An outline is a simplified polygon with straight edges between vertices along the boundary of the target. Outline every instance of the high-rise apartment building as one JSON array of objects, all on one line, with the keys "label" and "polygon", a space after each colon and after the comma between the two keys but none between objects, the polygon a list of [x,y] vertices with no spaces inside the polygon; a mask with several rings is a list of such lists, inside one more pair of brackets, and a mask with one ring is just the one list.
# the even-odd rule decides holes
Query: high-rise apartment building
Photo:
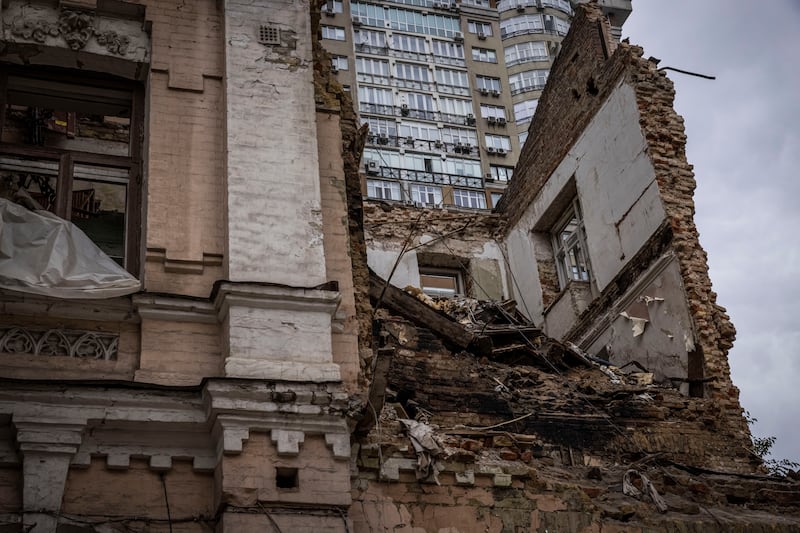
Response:
[{"label": "high-rise apartment building", "polygon": [[[493,209],[512,175],[551,65],[570,26],[573,9],[571,0],[398,0],[383,2],[364,0],[329,0],[323,8],[322,37],[340,82],[353,93],[361,121],[370,125],[363,161],[366,198],[412,202],[417,205],[452,206],[477,209]],[[631,0],[611,0],[599,2],[617,31],[631,10]]]}]

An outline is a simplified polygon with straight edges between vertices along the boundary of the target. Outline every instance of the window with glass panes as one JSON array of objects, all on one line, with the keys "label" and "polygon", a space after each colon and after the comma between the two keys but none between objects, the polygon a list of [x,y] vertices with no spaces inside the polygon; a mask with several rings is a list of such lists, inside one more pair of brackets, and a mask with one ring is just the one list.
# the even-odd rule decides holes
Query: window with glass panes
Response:
[{"label": "window with glass panes", "polygon": [[476,78],[476,85],[478,89],[483,89],[491,91],[501,92],[501,83],[499,78],[477,75]]},{"label": "window with glass panes", "polygon": [[549,73],[547,69],[539,69],[526,71],[509,76],[509,84],[512,94],[517,94],[523,92],[543,89],[546,83]]},{"label": "window with glass panes", "polygon": [[442,140],[447,143],[457,144],[458,143],[475,145],[477,141],[476,131],[472,130],[459,128],[446,127],[442,129]]},{"label": "window with glass panes", "polygon": [[322,38],[325,39],[344,41],[345,39],[345,29],[342,27],[329,26],[323,25],[321,29],[322,34]]},{"label": "window with glass panes", "polygon": [[590,275],[590,269],[587,251],[586,238],[581,209],[577,198],[575,198],[554,227],[552,233],[553,248],[561,287],[564,288],[571,281],[589,281]]},{"label": "window with glass panes", "polygon": [[368,197],[376,199],[395,200],[401,200],[401,191],[399,182],[395,182],[380,180],[367,180]]},{"label": "window with glass panes", "polygon": [[427,54],[427,49],[426,40],[422,37],[399,34],[393,34],[392,39],[392,49],[423,54]]},{"label": "window with glass panes", "polygon": [[490,173],[493,179],[497,181],[508,181],[512,178],[513,174],[513,167],[509,167],[496,165],[490,165]]},{"label": "window with glass panes", "polygon": [[497,58],[496,51],[491,49],[480,48],[472,47],[472,57],[474,61],[484,62],[497,63]]},{"label": "window with glass panes", "polygon": [[493,35],[491,23],[478,21],[474,20],[468,20],[468,31],[471,33],[480,35],[481,34],[488,36]]},{"label": "window with glass panes", "polygon": [[442,202],[442,191],[440,187],[426,185],[412,184],[411,188],[412,200],[415,202],[434,205],[440,205]]},{"label": "window with glass panes", "polygon": [[418,81],[423,81],[425,82],[430,81],[430,72],[427,66],[408,63],[402,63],[398,62],[395,66],[395,74],[397,78]]},{"label": "window with glass panes", "polygon": [[436,81],[441,84],[456,87],[469,87],[468,76],[466,71],[459,71],[450,69],[436,68]]},{"label": "window with glass panes", "polygon": [[482,191],[455,189],[453,191],[454,202],[456,206],[480,209],[486,209],[486,199],[484,194]]},{"label": "window with glass panes", "polygon": [[532,61],[545,61],[549,59],[549,55],[547,49],[547,43],[540,41],[532,41],[528,42],[515,44],[504,48],[504,58],[507,66],[511,66],[522,63]]},{"label": "window with glass panes", "polygon": [[481,104],[480,107],[481,117],[486,118],[505,119],[506,117],[505,108],[502,106],[495,106],[491,105]]},{"label": "window with glass panes", "polygon": [[379,48],[384,48],[387,44],[386,36],[385,32],[359,28],[361,29],[354,29],[354,43],[357,45],[364,45]]},{"label": "window with glass panes", "polygon": [[507,136],[489,134],[485,134],[485,140],[487,148],[490,147],[497,149],[501,149],[506,151],[510,151],[511,147],[510,138]]},{"label": "window with glass panes", "polygon": [[538,100],[534,99],[516,103],[514,105],[514,114],[516,123],[520,124],[531,120],[535,112],[538,105]]}]

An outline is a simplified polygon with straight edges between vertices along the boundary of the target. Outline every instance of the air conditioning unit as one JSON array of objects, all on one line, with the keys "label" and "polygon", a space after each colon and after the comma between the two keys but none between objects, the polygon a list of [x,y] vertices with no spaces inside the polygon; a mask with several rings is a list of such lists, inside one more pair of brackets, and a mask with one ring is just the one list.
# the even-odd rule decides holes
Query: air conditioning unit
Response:
[{"label": "air conditioning unit", "polygon": [[494,182],[494,178],[492,174],[490,172],[485,174],[484,181],[489,182]]},{"label": "air conditioning unit", "polygon": [[503,126],[505,126],[507,122],[505,118],[499,117],[501,118],[497,118],[497,121],[498,125]]},{"label": "air conditioning unit", "polygon": [[496,151],[497,154],[503,156],[507,155],[506,154],[506,151],[502,148],[497,148]]},{"label": "air conditioning unit", "polygon": [[414,204],[415,207],[419,208],[423,208],[427,205],[423,202],[421,202],[415,201]]},{"label": "air conditioning unit", "polygon": [[486,36],[484,32],[478,32],[477,36],[479,40],[486,40]]},{"label": "air conditioning unit", "polygon": [[434,146],[436,149],[440,149],[443,147],[443,143],[440,141],[438,140],[434,142]]},{"label": "air conditioning unit", "polygon": [[352,18],[352,22],[353,26],[361,26],[363,22],[360,16],[353,16]]},{"label": "air conditioning unit", "polygon": [[464,41],[464,37],[462,32],[455,32],[453,38],[454,41],[458,42],[462,42]]},{"label": "air conditioning unit", "polygon": [[479,90],[480,94],[484,96],[488,96],[489,92],[489,90],[485,88],[480,88]]},{"label": "air conditioning unit", "polygon": [[326,8],[322,11],[329,17],[333,17],[335,16],[335,12]]},{"label": "air conditioning unit", "polygon": [[339,70],[339,69],[336,65],[332,65],[331,70],[332,73],[334,74],[338,74]]},{"label": "air conditioning unit", "polygon": [[401,115],[405,117],[409,116],[410,111],[408,105],[406,104],[402,104],[401,107]]},{"label": "air conditioning unit", "polygon": [[498,97],[500,96],[500,92],[497,90],[493,90],[492,92],[492,96],[494,97]]},{"label": "air conditioning unit", "polygon": [[465,154],[470,154],[472,150],[472,148],[470,144],[467,143],[462,146],[462,153]]},{"label": "air conditioning unit", "polygon": [[415,142],[413,136],[407,136],[405,140],[405,144],[413,146]]},{"label": "air conditioning unit", "polygon": [[457,153],[462,153],[462,149],[463,147],[462,143],[458,142],[459,143],[456,143],[454,147],[454,151]]},{"label": "air conditioning unit", "polygon": [[518,13],[524,13],[525,9],[526,8],[522,5],[518,5],[516,9]]},{"label": "air conditioning unit", "polygon": [[468,114],[465,121],[466,125],[470,126],[474,126],[476,123],[476,121],[474,115],[470,114]]},{"label": "air conditioning unit", "polygon": [[388,145],[389,143],[389,139],[387,134],[381,134],[379,135],[378,140],[378,144],[383,145]]},{"label": "air conditioning unit", "polygon": [[487,153],[492,154],[496,153],[495,152],[495,148],[490,146],[491,147],[487,147]]},{"label": "air conditioning unit", "polygon": [[492,125],[496,124],[497,120],[496,117],[491,116],[487,118],[488,124]]},{"label": "air conditioning unit", "polygon": [[365,169],[367,173],[371,175],[375,175],[379,174],[379,167],[377,161],[373,160],[367,160],[365,164]]}]

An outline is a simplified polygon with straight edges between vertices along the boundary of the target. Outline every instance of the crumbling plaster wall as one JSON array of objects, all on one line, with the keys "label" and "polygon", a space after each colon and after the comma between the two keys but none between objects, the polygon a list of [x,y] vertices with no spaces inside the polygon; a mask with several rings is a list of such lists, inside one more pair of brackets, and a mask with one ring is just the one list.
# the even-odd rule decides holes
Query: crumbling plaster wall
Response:
[{"label": "crumbling plaster wall", "polygon": [[[421,209],[385,202],[369,202],[365,207],[364,221],[370,268],[386,280],[392,272],[391,284],[401,288],[408,286],[420,287],[419,267],[445,267],[461,270],[468,295],[481,299],[503,299],[509,295],[503,252],[494,237],[502,225],[502,219],[496,215],[445,209]],[[448,258],[439,265],[432,257]]]},{"label": "crumbling plaster wall", "polygon": [[[679,271],[682,288],[690,319],[689,328],[678,315],[667,330],[680,352],[692,350],[703,368],[693,378],[718,401],[745,439],[748,434],[738,402],[738,391],[731,383],[727,355],[735,333],[723,309],[716,305],[703,250],[693,221],[694,207],[692,196],[695,184],[690,165],[686,161],[683,122],[673,108],[674,86],[653,63],[642,58],[643,50],[623,43],[616,47],[608,37],[607,22],[597,6],[589,4],[578,7],[572,28],[551,71],[551,79],[542,96],[518,170],[498,209],[509,218],[509,253],[516,253],[515,274],[527,258],[538,260],[541,291],[538,295],[534,278],[521,281],[528,308],[544,310],[559,298],[559,288],[553,270],[553,259],[522,240],[530,229],[545,230],[552,228],[540,217],[541,227],[534,228],[534,222],[522,223],[531,205],[555,196],[547,180],[565,178],[560,167],[607,109],[617,106],[611,121],[627,121],[623,136],[599,132],[586,154],[611,149],[612,158],[600,157],[595,178],[589,168],[587,174],[576,173],[577,194],[589,183],[582,200],[593,270],[597,269],[591,303],[575,314],[579,316],[571,327],[560,327],[565,339],[582,342],[586,349],[597,340],[597,325],[615,321],[609,315],[627,310],[620,302],[631,303],[654,288],[642,281],[657,262],[675,261]],[[633,298],[626,296],[634,287],[640,292]],[[603,209],[595,209],[591,204],[599,202]],[[616,151],[627,156],[616,160]]]},{"label": "crumbling plaster wall", "polygon": [[[540,189],[536,197],[508,234],[507,243],[510,269],[528,290],[518,292],[524,308],[553,337],[564,340],[594,296],[603,293],[664,222],[665,212],[660,199],[654,171],[639,124],[640,114],[633,88],[621,79],[578,139]],[[605,319],[593,325],[585,337],[567,339],[577,342],[591,354],[601,353],[618,366],[635,359],[655,374],[660,381],[670,377],[684,379],[688,374],[688,353],[694,349],[694,334],[683,286],[674,256],[666,253],[649,276],[644,276],[608,310]],[[549,230],[571,198],[576,196],[582,209],[591,279],[587,291],[573,291],[574,287],[564,288],[549,305],[545,305],[543,285],[537,268],[530,268],[530,257],[553,257]],[[642,331],[633,329],[638,324]]]}]

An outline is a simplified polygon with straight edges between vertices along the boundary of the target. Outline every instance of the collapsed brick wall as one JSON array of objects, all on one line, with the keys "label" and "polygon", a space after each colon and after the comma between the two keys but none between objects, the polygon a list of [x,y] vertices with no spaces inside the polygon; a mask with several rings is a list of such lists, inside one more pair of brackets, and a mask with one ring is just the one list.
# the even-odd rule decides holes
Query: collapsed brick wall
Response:
[{"label": "collapsed brick wall", "polygon": [[[589,327],[598,314],[611,305],[617,295],[621,295],[660,253],[672,250],[677,256],[696,335],[696,349],[703,368],[694,370],[705,384],[705,391],[717,404],[724,427],[729,427],[732,437],[749,444],[750,434],[738,400],[738,389],[732,384],[727,356],[735,337],[735,330],[724,308],[716,304],[716,295],[711,288],[706,254],[701,245],[694,219],[694,205],[692,197],[696,184],[685,154],[686,137],[682,118],[674,110],[674,86],[663,72],[658,72],[655,64],[643,59],[642,48],[621,43],[616,47],[608,37],[608,23],[597,5],[583,4],[577,8],[572,27],[554,64],[531,126],[531,134],[519,161],[516,173],[497,210],[508,218],[508,227],[514,227],[550,176],[620,81],[630,84],[635,90],[640,114],[640,124],[654,169],[667,222],[635,258],[630,261],[609,287],[580,318],[566,338]],[[555,277],[548,274],[541,284],[545,301],[551,301],[560,290]],[[552,265],[544,260],[539,272],[550,273]]]},{"label": "collapsed brick wall", "polygon": [[376,201],[369,201],[364,204],[364,223],[367,230],[367,243],[393,243],[401,246],[403,242],[409,235],[413,238],[425,233],[451,236],[447,243],[460,249],[480,247],[496,238],[501,232],[504,226],[502,217],[496,214],[474,212],[452,209],[422,209],[395,203]]},{"label": "collapsed brick wall", "polygon": [[322,6],[326,4],[324,0],[314,0],[311,5],[311,29],[313,40],[314,66],[315,102],[318,109],[335,110],[339,115],[342,138],[342,156],[344,167],[347,212],[342,214],[349,233],[349,248],[348,253],[351,261],[358,330],[360,378],[368,378],[371,371],[370,364],[372,357],[372,307],[368,296],[369,280],[366,246],[363,225],[363,202],[359,166],[367,131],[359,127],[357,117],[350,94],[344,91],[331,70],[331,56],[322,48],[320,23]]},{"label": "collapsed brick wall", "polygon": [[[509,365],[450,351],[429,331],[392,316],[383,316],[381,332],[385,347],[395,349],[388,374],[387,401],[376,427],[356,440],[353,456],[359,473],[353,479],[353,503],[349,514],[355,531],[469,531],[618,531],[638,532],[651,531],[794,531],[800,524],[800,482],[710,471],[737,467],[736,461],[749,453],[721,432],[713,400],[688,398],[669,388],[613,383],[597,369],[570,369],[559,375],[542,368],[543,362],[522,358]],[[398,419],[409,416],[429,422],[445,452],[440,456],[438,484],[418,480],[415,474],[418,457]],[[639,501],[622,493],[621,480],[628,468],[636,468],[650,477],[669,508],[660,514],[650,500]]]},{"label": "collapsed brick wall", "polygon": [[630,67],[626,73],[626,80],[634,86],[641,116],[640,121],[654,168],[661,198],[673,234],[672,247],[678,257],[685,289],[695,328],[698,343],[704,357],[707,391],[735,427],[742,432],[744,438],[749,438],[749,429],[743,417],[739,399],[739,391],[732,383],[727,355],[735,339],[735,329],[724,309],[716,303],[717,295],[712,289],[706,254],[699,241],[699,233],[694,221],[694,209],[693,195],[696,185],[691,165],[687,162],[685,149],[686,139],[683,120],[674,109],[675,90],[672,81],[656,69],[656,64],[642,59],[643,49],[631,46],[626,52],[631,56]]}]

